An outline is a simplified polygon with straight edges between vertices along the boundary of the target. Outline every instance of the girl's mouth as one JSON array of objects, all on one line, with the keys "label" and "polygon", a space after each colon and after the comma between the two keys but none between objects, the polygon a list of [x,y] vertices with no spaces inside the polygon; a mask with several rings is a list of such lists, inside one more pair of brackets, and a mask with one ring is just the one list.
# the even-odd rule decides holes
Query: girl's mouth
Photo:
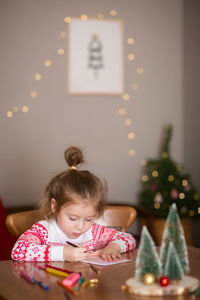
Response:
[{"label": "girl's mouth", "polygon": [[79,237],[80,235],[80,233],[73,233],[71,234],[75,237]]}]

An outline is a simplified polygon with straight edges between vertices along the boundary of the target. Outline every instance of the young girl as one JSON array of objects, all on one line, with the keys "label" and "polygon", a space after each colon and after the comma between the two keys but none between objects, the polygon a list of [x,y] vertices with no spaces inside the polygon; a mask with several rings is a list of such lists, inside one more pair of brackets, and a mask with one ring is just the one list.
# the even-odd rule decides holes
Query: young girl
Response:
[{"label": "young girl", "polygon": [[[70,147],[65,152],[65,159],[69,167],[67,170],[53,177],[45,189],[44,196],[41,202],[41,210],[44,220],[38,222],[20,236],[12,250],[12,259],[22,261],[79,261],[90,256],[99,256],[105,260],[114,260],[122,258],[120,253],[134,249],[136,243],[132,235],[128,233],[123,233],[111,228],[99,225],[95,223],[95,219],[102,216],[106,198],[106,189],[104,184],[93,174],[87,170],[77,170],[76,166],[84,162],[83,156],[81,150],[75,147]],[[78,247],[71,246],[68,242],[77,245]]]}]

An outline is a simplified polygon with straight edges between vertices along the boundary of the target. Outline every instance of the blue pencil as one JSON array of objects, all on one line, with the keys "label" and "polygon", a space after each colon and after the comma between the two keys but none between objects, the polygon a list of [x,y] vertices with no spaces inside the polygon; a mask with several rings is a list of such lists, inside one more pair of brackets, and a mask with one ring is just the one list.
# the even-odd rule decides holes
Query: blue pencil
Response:
[{"label": "blue pencil", "polygon": [[46,290],[47,292],[49,290],[49,286],[45,285],[42,281],[38,281],[39,286]]}]

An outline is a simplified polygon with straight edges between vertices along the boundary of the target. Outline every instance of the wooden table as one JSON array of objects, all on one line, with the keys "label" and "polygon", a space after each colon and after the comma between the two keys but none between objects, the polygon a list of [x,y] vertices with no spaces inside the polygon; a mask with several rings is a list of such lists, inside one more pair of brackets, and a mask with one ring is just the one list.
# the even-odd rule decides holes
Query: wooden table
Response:
[{"label": "wooden table", "polygon": [[[24,300],[22,299],[30,300],[51,299],[66,300],[63,288],[57,284],[58,277],[53,276],[42,270],[41,270],[36,266],[40,263],[20,262],[16,262],[11,260],[9,261],[0,261],[0,300],[6,299],[11,300]],[[81,287],[78,296],[70,295],[71,299],[84,300],[123,300],[128,299],[145,300],[176,299],[180,300],[185,299],[194,299],[194,296],[190,295],[175,297],[146,297],[129,294],[121,289],[126,280],[134,276],[135,265],[135,261],[137,250],[135,250],[128,253],[124,254],[124,258],[130,258],[131,262],[98,268],[101,270],[100,274],[96,274],[89,266],[88,264],[77,262],[78,263],[63,262],[51,262],[52,265],[72,270],[76,272],[81,272],[86,279],[95,278],[99,278],[99,283],[92,287]],[[190,275],[200,279],[200,249],[192,247],[188,247],[190,264],[191,270]],[[50,289],[47,292],[36,284],[32,284],[19,276],[21,270],[25,271],[32,276],[34,276],[38,279],[49,285]]]}]

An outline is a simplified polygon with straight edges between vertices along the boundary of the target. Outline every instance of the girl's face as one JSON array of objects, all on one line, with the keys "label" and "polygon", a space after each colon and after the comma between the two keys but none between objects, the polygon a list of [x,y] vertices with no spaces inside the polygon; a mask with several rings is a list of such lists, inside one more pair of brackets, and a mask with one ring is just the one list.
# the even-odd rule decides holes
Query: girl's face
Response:
[{"label": "girl's face", "polygon": [[[82,199],[82,201],[78,201],[75,203],[66,205],[66,206],[61,207],[60,211],[56,214],[56,217],[57,223],[60,228],[68,237],[72,239],[76,239],[77,238],[88,230],[93,222],[95,218],[96,214],[96,210],[92,202],[89,200]],[[56,206],[56,200],[52,198],[51,203],[51,207],[53,212],[55,212]]]}]

